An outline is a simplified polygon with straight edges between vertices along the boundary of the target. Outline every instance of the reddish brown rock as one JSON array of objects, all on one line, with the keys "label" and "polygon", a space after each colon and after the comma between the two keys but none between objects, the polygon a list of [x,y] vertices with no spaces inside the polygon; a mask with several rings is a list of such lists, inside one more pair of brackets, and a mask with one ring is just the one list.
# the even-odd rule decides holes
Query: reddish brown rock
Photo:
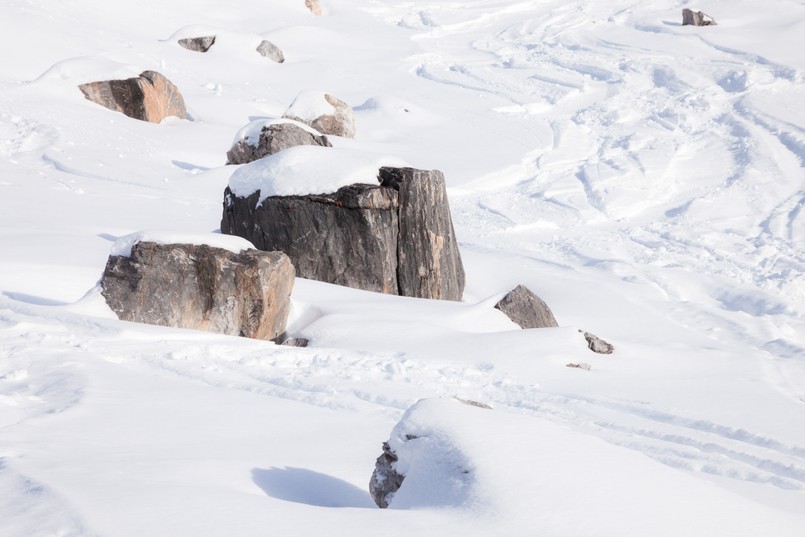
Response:
[{"label": "reddish brown rock", "polygon": [[167,116],[174,116],[184,119],[186,115],[186,110],[183,98],[177,87],[161,74],[154,71],[144,71],[139,77],[120,80],[99,81],[80,85],[79,88],[88,100],[133,118],[154,123],[160,123]]}]

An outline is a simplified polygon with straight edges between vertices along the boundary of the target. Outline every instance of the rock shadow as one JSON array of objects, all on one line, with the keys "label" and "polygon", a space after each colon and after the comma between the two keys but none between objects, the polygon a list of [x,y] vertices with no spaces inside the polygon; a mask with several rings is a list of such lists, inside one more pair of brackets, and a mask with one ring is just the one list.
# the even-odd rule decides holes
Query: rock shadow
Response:
[{"label": "rock shadow", "polygon": [[375,506],[368,492],[340,479],[307,469],[287,467],[266,469],[254,468],[251,473],[253,482],[269,496],[281,500],[320,507],[339,508],[374,508]]}]

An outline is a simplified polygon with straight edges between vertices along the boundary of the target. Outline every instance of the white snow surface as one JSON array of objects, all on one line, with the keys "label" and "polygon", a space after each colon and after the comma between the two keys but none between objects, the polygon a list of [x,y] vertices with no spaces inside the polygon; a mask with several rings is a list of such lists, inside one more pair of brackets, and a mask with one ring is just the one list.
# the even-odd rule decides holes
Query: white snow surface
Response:
[{"label": "white snow surface", "polygon": [[[393,535],[708,536],[802,536],[805,523],[805,54],[805,3],[798,1],[582,0],[322,0],[326,16],[315,17],[298,1],[167,2],[155,10],[147,1],[6,2],[0,26],[0,219],[0,535],[85,537],[309,535]],[[384,154],[417,168],[443,170],[467,277],[464,301],[451,303],[385,296],[297,278],[288,332],[312,340],[309,348],[118,321],[110,314],[96,285],[114,243],[138,230],[167,229],[171,235],[216,236],[226,184],[274,192],[331,189],[356,172],[375,174]],[[232,139],[245,124],[280,118],[297,94],[323,90],[353,105],[361,140],[333,139],[335,148],[303,149],[240,167],[224,166]],[[87,101],[76,86],[92,80],[134,76],[148,68],[165,74],[183,93],[191,119],[141,123]],[[492,305],[516,284],[525,284],[549,303],[561,328],[521,331]],[[387,439],[405,452],[408,477],[388,510],[376,509],[366,489],[375,461]],[[221,36],[205,55],[185,50],[175,40],[208,29]],[[702,29],[680,25],[683,7],[704,11],[719,23]],[[579,328],[615,344],[612,356],[590,353]],[[282,48],[286,63],[269,62],[253,50],[261,38]],[[490,404],[492,411],[461,404],[454,397]],[[589,363],[592,369],[567,368],[567,363]],[[400,432],[423,438],[401,442]]]},{"label": "white snow surface", "polygon": [[406,162],[397,157],[378,155],[368,151],[352,148],[336,148],[304,145],[290,148],[241,166],[230,176],[229,187],[236,196],[245,197],[259,191],[260,195],[258,204],[271,196],[282,196],[332,193],[344,186],[357,183],[378,184],[379,169],[384,166],[405,166]]},{"label": "white snow surface", "polygon": [[312,121],[322,116],[333,115],[336,111],[335,107],[326,99],[326,92],[317,90],[307,90],[301,92],[292,102],[284,115],[288,117],[294,117],[306,121]]},{"label": "white snow surface", "polygon": [[236,236],[213,233],[174,232],[162,230],[144,230],[121,237],[116,240],[111,249],[110,255],[127,257],[131,255],[131,248],[139,242],[151,242],[164,245],[175,244],[206,245],[227,250],[233,253],[240,253],[246,250],[255,250],[254,245],[246,239]]}]

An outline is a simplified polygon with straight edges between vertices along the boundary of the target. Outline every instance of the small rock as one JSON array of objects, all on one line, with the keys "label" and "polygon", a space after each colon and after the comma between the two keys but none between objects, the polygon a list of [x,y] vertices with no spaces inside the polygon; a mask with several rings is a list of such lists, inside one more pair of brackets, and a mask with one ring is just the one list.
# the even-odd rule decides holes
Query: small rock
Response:
[{"label": "small rock", "polygon": [[463,404],[480,408],[485,409],[494,409],[490,405],[483,403],[471,400],[464,399],[456,397],[454,398]]},{"label": "small rock", "polygon": [[398,461],[398,458],[391,449],[388,442],[383,442],[382,446],[383,452],[376,460],[375,468],[371,477],[369,485],[370,494],[377,505],[381,508],[387,508],[394,494],[400,487],[405,477],[404,475],[397,473],[393,465]]},{"label": "small rock", "polygon": [[558,323],[548,305],[538,296],[523,285],[519,285],[496,304],[495,308],[501,311],[523,329],[535,328],[558,327]]},{"label": "small rock", "polygon": [[314,15],[318,16],[322,16],[323,12],[319,0],[305,0],[305,5]]},{"label": "small rock", "polygon": [[215,42],[216,38],[215,36],[204,36],[202,37],[196,37],[179,39],[178,44],[186,49],[193,51],[204,53],[208,51]]},{"label": "small rock", "polygon": [[717,25],[716,20],[700,11],[695,12],[687,8],[683,10],[683,25],[706,26],[713,26]]},{"label": "small rock", "polygon": [[593,367],[589,364],[585,363],[570,363],[565,366],[571,368],[577,368],[589,371]]},{"label": "small rock", "polygon": [[285,60],[283,52],[274,44],[268,41],[264,40],[258,46],[256,50],[263,56],[272,60],[278,63],[283,63]]},{"label": "small rock", "polygon": [[280,344],[284,346],[297,347],[303,348],[309,346],[309,340],[304,338],[287,338]]},{"label": "small rock", "polygon": [[593,334],[579,330],[579,332],[583,332],[583,334],[588,344],[588,348],[594,352],[601,354],[611,354],[614,350],[614,346],[604,340],[599,338]]}]

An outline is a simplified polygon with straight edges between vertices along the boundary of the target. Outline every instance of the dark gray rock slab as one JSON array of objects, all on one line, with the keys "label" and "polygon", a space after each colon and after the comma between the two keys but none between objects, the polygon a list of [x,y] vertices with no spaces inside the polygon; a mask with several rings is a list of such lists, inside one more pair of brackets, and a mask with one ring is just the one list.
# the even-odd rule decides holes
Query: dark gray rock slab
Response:
[{"label": "dark gray rock slab", "polygon": [[246,238],[259,249],[282,251],[290,257],[300,277],[356,288],[397,295],[397,268],[398,203],[396,190],[372,185],[357,184],[344,187],[332,194],[299,196],[279,196],[266,198],[258,208],[259,191],[246,198],[234,196],[228,188],[225,193],[224,212],[221,227],[222,232]]},{"label": "dark gray rock slab", "polygon": [[292,123],[276,123],[262,127],[256,146],[245,139],[236,141],[227,153],[227,164],[245,164],[276,153],[285,149],[301,145],[315,145],[325,147],[332,147],[326,136],[314,134],[304,128]]},{"label": "dark gray rock slab", "polygon": [[399,192],[399,231],[397,247],[398,266],[397,275],[400,295],[405,296],[460,301],[466,280],[450,213],[444,176],[439,170],[428,171],[409,168],[397,168],[385,167],[380,169],[379,178],[383,187],[392,188]]},{"label": "dark gray rock slab", "polygon": [[213,34],[213,36],[205,36],[179,39],[178,44],[184,48],[193,51],[204,53],[208,51],[215,42],[216,38]]},{"label": "dark gray rock slab", "polygon": [[519,285],[496,304],[495,308],[501,311],[514,322],[522,328],[536,328],[557,327],[558,323],[548,305],[538,296],[523,285]]},{"label": "dark gray rock slab", "polygon": [[183,97],[176,86],[158,72],[152,71],[144,71],[139,77],[119,80],[98,81],[80,85],[79,88],[87,99],[95,103],[133,118],[154,123],[158,123],[167,116],[186,117],[186,109]]},{"label": "dark gray rock slab", "polygon": [[380,185],[357,184],[344,187],[332,194],[268,197],[259,204],[260,194],[256,192],[246,198],[236,196],[226,188],[221,232],[244,237],[259,249],[283,251],[289,256],[301,277],[372,291],[421,298],[461,300],[465,277],[447,202],[444,178],[440,172],[417,170],[410,168],[382,168],[379,173]]},{"label": "dark gray rock slab", "polygon": [[290,307],[290,296],[294,281],[294,268],[288,257],[280,252],[249,250],[236,254],[224,249],[204,245],[172,244],[163,245],[151,242],[138,242],[132,247],[130,256],[109,256],[101,282],[102,293],[111,309],[123,320],[166,326],[205,330],[224,334],[263,339],[278,339],[283,337]]},{"label": "dark gray rock slab", "polygon": [[272,60],[278,63],[283,63],[285,59],[284,55],[281,49],[273,43],[266,40],[263,40],[258,46],[255,50],[263,56]]},{"label": "dark gray rock slab", "polygon": [[388,507],[395,492],[399,489],[403,482],[405,476],[397,472],[394,467],[394,463],[398,462],[398,457],[391,449],[388,443],[384,441],[383,446],[383,452],[376,460],[375,468],[371,477],[369,485],[370,494],[377,505],[381,508],[386,508]]}]

